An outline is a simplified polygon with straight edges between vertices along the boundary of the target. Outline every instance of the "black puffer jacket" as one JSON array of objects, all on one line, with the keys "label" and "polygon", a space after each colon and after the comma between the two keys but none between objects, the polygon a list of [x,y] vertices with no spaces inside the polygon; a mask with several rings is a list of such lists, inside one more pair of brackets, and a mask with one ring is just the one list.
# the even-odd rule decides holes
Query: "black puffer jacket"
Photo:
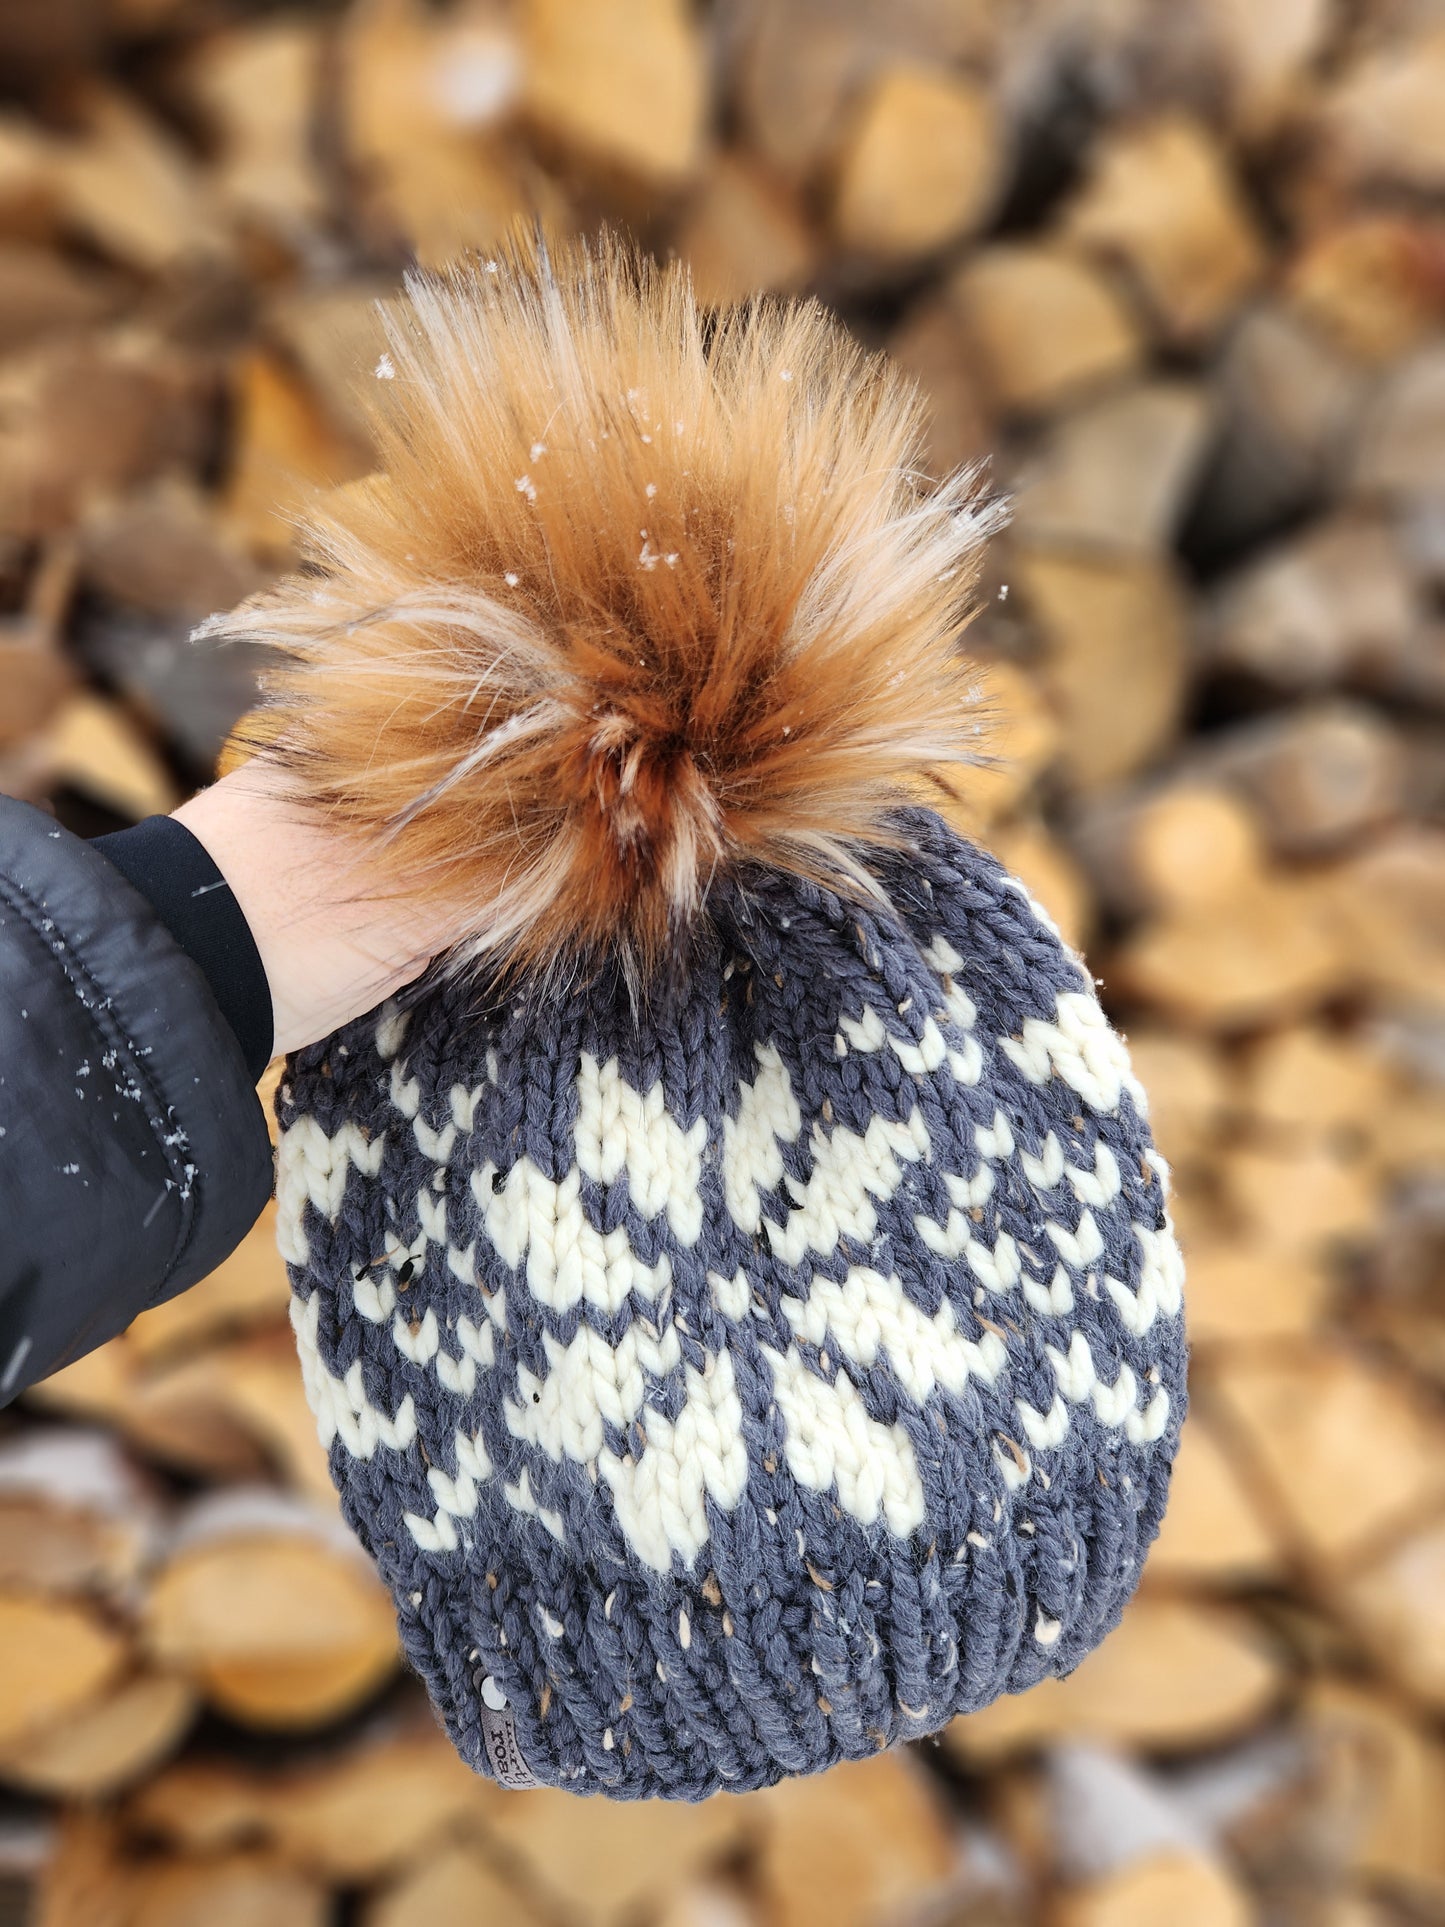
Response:
[{"label": "black puffer jacket", "polygon": [[[0,1402],[122,1330],[138,1313],[199,1281],[233,1249],[256,1219],[272,1187],[271,1147],[254,1085],[270,1045],[268,1000],[262,1041],[253,1017],[260,960],[230,892],[198,842],[168,818],[88,845],[30,806],[0,797],[0,1385]],[[251,987],[236,1008],[252,1013],[250,1023],[223,1009],[231,982]],[[165,879],[151,896],[143,892],[152,873]]]}]

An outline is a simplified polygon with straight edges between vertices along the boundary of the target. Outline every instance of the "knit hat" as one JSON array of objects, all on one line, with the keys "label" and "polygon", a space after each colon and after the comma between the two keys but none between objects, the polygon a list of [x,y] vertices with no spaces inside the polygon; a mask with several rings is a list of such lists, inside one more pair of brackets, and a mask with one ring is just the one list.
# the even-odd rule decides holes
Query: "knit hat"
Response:
[{"label": "knit hat", "polygon": [[861,1757],[1074,1667],[1118,1621],[1159,1524],[1186,1399],[1179,1260],[1141,1092],[1083,968],[1021,885],[918,802],[929,768],[967,748],[970,681],[956,642],[989,513],[966,475],[932,486],[917,476],[917,408],[899,379],[849,346],[818,309],[756,306],[715,323],[696,314],[680,271],[519,243],[498,261],[413,285],[383,358],[382,481],[346,493],[311,529],[318,574],[272,591],[229,623],[287,651],[259,740],[363,836],[392,885],[478,905],[466,943],[406,994],[291,1059],[278,1096],[280,1223],[302,1369],[346,1515],[395,1596],[404,1646],[464,1759],[505,1784],[694,1799]]}]

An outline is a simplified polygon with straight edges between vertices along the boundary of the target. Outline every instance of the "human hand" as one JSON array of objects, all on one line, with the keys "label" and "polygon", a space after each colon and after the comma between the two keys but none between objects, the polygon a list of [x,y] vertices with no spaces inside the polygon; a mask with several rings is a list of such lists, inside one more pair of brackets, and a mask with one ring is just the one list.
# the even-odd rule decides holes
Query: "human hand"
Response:
[{"label": "human hand", "polygon": [[457,935],[432,914],[429,923],[409,900],[376,895],[362,844],[304,808],[266,758],[257,756],[177,808],[173,816],[204,845],[229,886],[251,930],[269,983],[274,1023],[273,1051],[279,1055],[317,1041],[415,978]]}]

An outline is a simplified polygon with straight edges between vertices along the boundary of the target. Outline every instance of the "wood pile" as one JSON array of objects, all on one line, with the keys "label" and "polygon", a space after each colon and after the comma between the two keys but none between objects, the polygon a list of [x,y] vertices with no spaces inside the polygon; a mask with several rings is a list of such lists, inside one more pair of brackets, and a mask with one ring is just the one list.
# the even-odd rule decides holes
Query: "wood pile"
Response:
[{"label": "wood pile", "polygon": [[991,456],[1015,507],[974,627],[993,763],[943,772],[952,817],[1001,853],[1088,956],[1150,1092],[1188,1254],[1195,1393],[1167,1524],[1123,1627],[1073,1676],[954,1724],[937,1745],[700,1809],[622,1808],[494,1789],[460,1769],[400,1668],[388,1603],[340,1524],[296,1370],[269,1219],[209,1281],[29,1395],[0,1427],[0,1867],[40,1927],[443,1927],[482,1920],[568,1927],[847,1927],[901,1921],[1092,1927],[1167,1922],[1375,1927],[1445,1919],[1445,327],[1445,36],[1430,0],[1017,0],[712,0],[349,0],[331,7],[218,0],[23,0],[0,17],[0,782],[88,834],[170,807],[211,773],[228,728],[254,696],[255,661],[188,634],[287,563],[296,506],[370,461],[354,393],[375,363],[373,303],[406,265],[489,244],[520,211],[559,231],[614,220],[689,260],[706,299],[812,289],[924,385],[935,464]]}]

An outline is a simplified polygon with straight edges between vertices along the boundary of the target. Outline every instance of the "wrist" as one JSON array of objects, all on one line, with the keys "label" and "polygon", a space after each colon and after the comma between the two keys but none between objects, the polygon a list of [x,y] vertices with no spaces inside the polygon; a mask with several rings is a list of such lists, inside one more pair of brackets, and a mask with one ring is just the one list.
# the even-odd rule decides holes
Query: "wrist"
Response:
[{"label": "wrist", "polygon": [[274,1023],[274,1050],[281,1054],[312,1043],[372,1007],[423,971],[432,953],[418,938],[404,904],[376,897],[369,889],[363,849],[319,821],[278,785],[273,771],[253,760],[191,799],[173,814],[207,850],[230,889],[251,931],[270,989]]}]

